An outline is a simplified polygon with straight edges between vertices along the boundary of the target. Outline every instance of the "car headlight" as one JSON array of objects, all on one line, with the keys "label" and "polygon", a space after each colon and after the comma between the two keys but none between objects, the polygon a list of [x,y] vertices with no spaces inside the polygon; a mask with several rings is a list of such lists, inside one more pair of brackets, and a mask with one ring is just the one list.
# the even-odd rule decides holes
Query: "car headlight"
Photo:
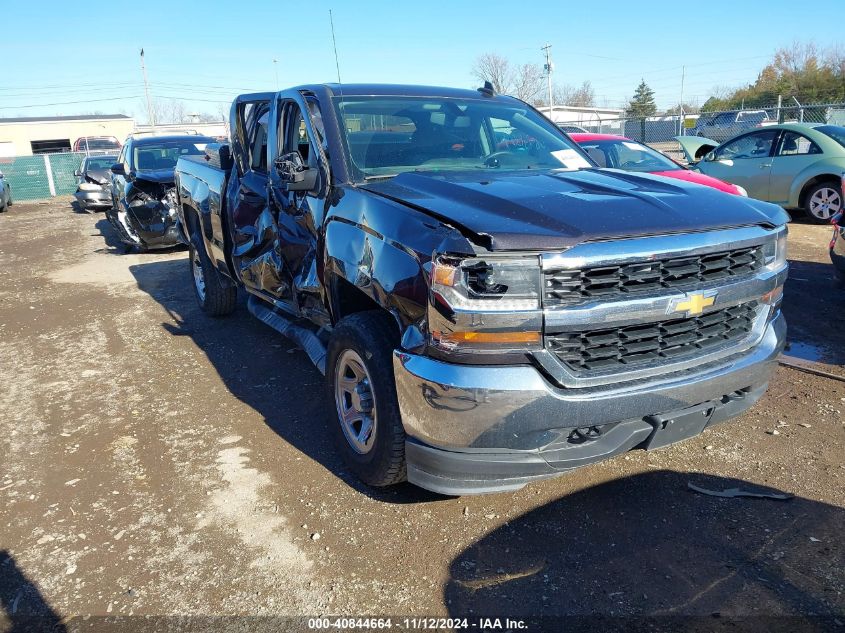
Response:
[{"label": "car headlight", "polygon": [[748,193],[746,189],[743,187],[738,185],[734,185],[740,195],[744,197],[748,197]]},{"label": "car headlight", "polygon": [[104,188],[100,185],[88,182],[84,182],[79,184],[79,191],[99,191]]},{"label": "car headlight", "polygon": [[490,257],[456,258],[437,255],[431,265],[431,299],[429,313],[429,334],[431,344],[443,350],[456,351],[465,350],[497,352],[540,348],[542,341],[541,333],[542,317],[540,302],[541,282],[541,268],[537,257],[522,258]]},{"label": "car headlight", "polygon": [[785,226],[780,229],[777,235],[776,239],[765,244],[763,251],[765,261],[765,265],[768,270],[776,270],[784,266],[787,261],[787,241],[788,231]]}]

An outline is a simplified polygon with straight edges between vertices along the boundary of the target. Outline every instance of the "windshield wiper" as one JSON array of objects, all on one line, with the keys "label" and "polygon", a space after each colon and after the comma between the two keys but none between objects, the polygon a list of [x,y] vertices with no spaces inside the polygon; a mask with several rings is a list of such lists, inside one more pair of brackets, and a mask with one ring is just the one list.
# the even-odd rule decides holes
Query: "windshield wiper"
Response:
[{"label": "windshield wiper", "polygon": [[365,176],[363,180],[367,181],[383,179],[388,179],[397,176],[397,174],[388,174],[384,175],[375,175]]}]

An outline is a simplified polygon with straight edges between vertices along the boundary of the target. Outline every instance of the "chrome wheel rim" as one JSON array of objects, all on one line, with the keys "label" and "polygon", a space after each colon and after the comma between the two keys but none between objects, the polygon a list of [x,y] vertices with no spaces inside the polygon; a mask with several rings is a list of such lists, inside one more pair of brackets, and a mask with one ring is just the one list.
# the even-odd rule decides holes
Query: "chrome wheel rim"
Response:
[{"label": "chrome wheel rim", "polygon": [[363,361],[357,352],[348,348],[340,355],[335,370],[335,397],[338,419],[347,441],[353,450],[359,454],[367,454],[375,443],[377,419],[375,397],[372,389],[370,376]]},{"label": "chrome wheel rim", "polygon": [[196,249],[192,249],[191,264],[195,288],[200,301],[205,301],[206,289],[203,271],[199,255]]},{"label": "chrome wheel rim", "polygon": [[814,192],[809,201],[809,209],[811,214],[818,219],[827,220],[837,213],[842,207],[842,199],[840,193],[834,189],[829,187],[825,187]]}]

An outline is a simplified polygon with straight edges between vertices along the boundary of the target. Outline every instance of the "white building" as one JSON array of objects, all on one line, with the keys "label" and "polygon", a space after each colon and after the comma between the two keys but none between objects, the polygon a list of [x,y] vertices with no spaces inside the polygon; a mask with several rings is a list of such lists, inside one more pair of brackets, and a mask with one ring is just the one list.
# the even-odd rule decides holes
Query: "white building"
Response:
[{"label": "white building", "polygon": [[[554,105],[550,117],[552,121],[559,124],[566,123],[574,124],[586,127],[613,126],[613,122],[624,117],[624,110],[611,108]],[[546,105],[536,108],[549,118],[549,109]]]}]

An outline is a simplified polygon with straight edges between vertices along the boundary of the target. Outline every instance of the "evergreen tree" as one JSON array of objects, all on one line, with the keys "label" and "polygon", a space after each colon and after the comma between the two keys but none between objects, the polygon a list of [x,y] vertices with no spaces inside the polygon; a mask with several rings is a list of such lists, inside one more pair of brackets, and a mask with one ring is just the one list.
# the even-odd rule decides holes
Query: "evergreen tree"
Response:
[{"label": "evergreen tree", "polygon": [[646,125],[646,118],[655,114],[657,110],[656,104],[654,98],[654,91],[642,79],[626,109],[626,113],[629,117],[640,119],[640,141],[647,142],[645,129]]},{"label": "evergreen tree", "polygon": [[629,103],[626,109],[626,113],[629,117],[638,118],[644,118],[652,116],[656,113],[657,109],[654,97],[654,92],[643,79],[637,88],[632,99]]}]

